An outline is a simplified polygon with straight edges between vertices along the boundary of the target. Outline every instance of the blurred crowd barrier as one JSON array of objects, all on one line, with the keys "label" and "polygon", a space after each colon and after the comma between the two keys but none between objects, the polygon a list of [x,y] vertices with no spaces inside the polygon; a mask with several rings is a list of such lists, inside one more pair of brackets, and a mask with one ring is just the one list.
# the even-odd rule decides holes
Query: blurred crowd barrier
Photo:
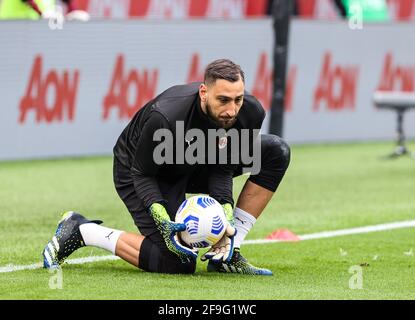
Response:
[{"label": "blurred crowd barrier", "polygon": [[[1,56],[0,63],[0,95],[2,99],[0,118],[0,159],[13,159],[81,155],[110,154],[118,136],[134,113],[149,100],[172,85],[202,80],[204,67],[214,59],[226,57],[240,63],[246,74],[246,88],[261,100],[265,109],[269,110],[271,100],[273,67],[272,58],[273,42],[272,19],[220,20],[216,21],[198,20],[181,22],[132,20],[126,21],[103,20],[86,23],[67,22],[59,29],[52,29],[46,21],[2,21],[0,29]],[[395,125],[394,114],[377,110],[371,102],[375,89],[415,92],[415,23],[363,24],[363,30],[354,30],[344,21],[320,21],[294,20],[291,27],[284,135],[290,143],[384,139],[394,138]],[[409,137],[415,137],[415,125],[405,128]],[[414,113],[408,113],[407,123],[415,123]],[[268,123],[267,117],[262,130],[267,131]]]},{"label": "blurred crowd barrier", "polygon": [[[75,0],[77,7],[87,11],[94,17],[119,18],[164,18],[168,19],[175,18],[234,18],[238,19],[268,15],[272,4],[272,0]],[[293,14],[303,18],[312,19],[341,19],[338,8],[335,3],[335,0],[292,0],[295,5],[293,9]],[[382,0],[387,3],[389,14],[391,20],[415,20],[415,0]],[[339,0],[346,3],[348,0]]]},{"label": "blurred crowd barrier", "polygon": [[[173,19],[206,18],[240,19],[262,17],[270,14],[273,0],[0,0],[0,19],[2,15],[1,1],[8,4],[4,10],[10,11],[12,7],[21,13],[16,17],[26,16],[32,19],[39,17],[34,10],[27,10],[26,15],[19,11],[24,11],[24,7],[33,3],[37,4],[39,10],[48,9],[52,5],[59,4],[65,12],[76,11],[73,15],[75,19],[87,20],[80,12],[86,12],[94,18],[108,18],[127,19],[131,18],[152,19]],[[293,4],[293,14],[299,18],[314,19],[341,19],[352,14],[354,5],[359,5],[369,11],[379,11],[370,13],[364,12],[364,16],[374,16],[382,17],[382,10],[386,19],[394,21],[405,20],[415,20],[415,0],[291,0]]]}]

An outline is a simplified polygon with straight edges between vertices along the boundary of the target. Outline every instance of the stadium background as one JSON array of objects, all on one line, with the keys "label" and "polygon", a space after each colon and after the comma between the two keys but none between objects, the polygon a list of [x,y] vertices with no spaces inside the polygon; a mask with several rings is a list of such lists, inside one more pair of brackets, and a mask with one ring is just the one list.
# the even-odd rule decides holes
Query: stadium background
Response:
[{"label": "stadium background", "polygon": [[[269,114],[273,89],[273,54],[274,36],[268,1],[232,0],[145,0],[78,0],[76,6],[89,12],[92,18],[89,22],[65,22],[61,28],[53,29],[47,21],[0,21],[0,94],[2,101],[0,124],[0,216],[2,228],[1,270],[5,272],[15,265],[38,264],[40,250],[52,231],[57,211],[70,207],[102,216],[119,227],[133,230],[127,214],[117,221],[113,211],[125,211],[114,194],[111,183],[111,151],[117,137],[135,111],[145,102],[172,85],[201,80],[204,66],[214,58],[227,57],[239,63],[245,71],[247,89],[259,98]],[[392,149],[395,136],[395,114],[375,108],[372,97],[376,90],[415,92],[415,0],[388,0],[389,18],[387,22],[364,23],[361,30],[352,29],[330,0],[297,0],[296,15],[291,21],[288,57],[283,136],[293,147],[293,162],[280,192],[248,239],[264,238],[277,228],[286,227],[298,234],[355,227],[413,219],[414,163],[409,158],[388,162],[378,159]],[[288,272],[278,285],[262,283],[256,295],[243,295],[243,286],[234,290],[236,298],[413,298],[410,268],[414,266],[412,251],[414,240],[412,229],[389,234],[380,234],[314,245],[307,243],[300,247],[280,246],[271,250],[284,265],[268,265]],[[27,281],[31,276],[25,271],[5,279],[2,298],[83,298],[73,288],[85,285],[75,277],[80,268],[69,266],[67,278],[73,281],[68,295],[60,296],[47,289],[44,283],[49,275],[37,270],[33,279],[33,292],[18,281]],[[349,291],[347,268],[351,265],[374,258],[383,249],[385,253],[386,268],[373,276],[372,291]],[[318,271],[321,265],[333,262],[335,271],[343,270],[341,290],[335,291],[322,278],[337,284],[338,279]],[[405,119],[405,131],[409,139],[415,138],[415,114],[408,112]],[[122,298],[165,298],[176,293],[167,289],[164,294],[123,295],[121,285],[118,292]],[[247,252],[257,261],[266,261],[270,254],[264,249],[257,253],[247,245]],[[88,298],[101,298],[98,288],[84,288]],[[128,271],[117,269],[121,282],[128,288]],[[106,274],[103,270],[88,267],[100,282]],[[292,290],[276,295],[272,290],[293,284]],[[315,257],[321,254],[321,248],[334,250],[318,259],[305,256],[305,252]],[[347,245],[359,253],[353,257],[342,253]],[[218,298],[216,293],[210,291],[207,297],[200,294],[196,298]],[[391,286],[387,275],[391,272],[398,275]],[[319,274],[316,279],[307,271],[306,266]],[[31,244],[14,246],[24,238]],[[262,130],[269,131],[269,115]],[[38,228],[22,236],[29,226]],[[192,292],[186,292],[181,298],[192,298]],[[310,281],[315,286],[299,290]],[[105,156],[88,158],[71,158],[75,156]],[[28,160],[62,158],[58,161]],[[121,262],[106,262],[111,268]],[[88,255],[103,254],[97,251],[88,251]],[[236,181],[235,193],[243,183]],[[152,282],[147,274],[144,280]],[[173,283],[178,280],[166,278]]]},{"label": "stadium background", "polygon": [[[0,145],[0,159],[14,159],[82,155],[110,154],[116,138],[128,120],[142,104],[173,84],[200,81],[205,64],[214,59],[225,56],[239,62],[247,73],[247,89],[257,96],[268,111],[271,106],[274,38],[271,18],[259,17],[260,9],[264,10],[266,1],[91,1],[80,1],[80,7],[90,10],[93,17],[110,18],[93,20],[88,23],[65,23],[61,29],[51,30],[46,23],[10,21],[3,22],[0,34],[3,57],[0,61],[0,92],[4,105],[0,122]],[[292,22],[289,47],[285,104],[284,137],[291,143],[388,139],[394,137],[395,128],[394,115],[388,112],[379,112],[373,105],[372,98],[375,90],[414,91],[415,75],[413,59],[415,48],[415,36],[412,23],[365,24],[362,31],[350,29],[345,21],[334,19],[336,13],[328,1],[315,1],[314,11],[309,5],[300,11],[307,15],[325,16],[328,20],[296,20]],[[415,126],[406,125],[407,135],[415,137]],[[408,113],[407,124],[415,121],[415,115]],[[396,19],[406,17],[395,7]],[[408,1],[391,1],[396,6],[400,3],[408,5]],[[268,131],[269,121],[267,117],[263,130]],[[207,17],[201,20],[186,19],[197,16]]]}]

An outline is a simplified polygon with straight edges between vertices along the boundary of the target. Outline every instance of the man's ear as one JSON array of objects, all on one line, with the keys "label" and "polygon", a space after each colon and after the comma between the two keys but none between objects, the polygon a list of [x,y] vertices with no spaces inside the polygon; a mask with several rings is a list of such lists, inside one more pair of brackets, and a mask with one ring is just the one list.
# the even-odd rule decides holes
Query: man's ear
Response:
[{"label": "man's ear", "polygon": [[199,95],[202,102],[206,102],[207,100],[207,87],[203,82],[201,85],[200,83],[199,90]]}]

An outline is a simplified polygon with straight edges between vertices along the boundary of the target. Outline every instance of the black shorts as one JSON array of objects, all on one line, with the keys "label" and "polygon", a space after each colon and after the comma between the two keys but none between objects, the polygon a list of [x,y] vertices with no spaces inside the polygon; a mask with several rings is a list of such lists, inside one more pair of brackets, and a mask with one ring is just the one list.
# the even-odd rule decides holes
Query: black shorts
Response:
[{"label": "black shorts", "polygon": [[[178,258],[169,252],[160,233],[159,232],[154,221],[147,211],[142,202],[136,194],[132,177],[129,168],[125,167],[114,157],[113,175],[115,187],[119,196],[123,201],[130,213],[140,233],[146,237],[143,243],[140,253],[139,263],[141,268],[145,270],[159,272],[184,273],[189,273],[193,266],[189,266],[189,268],[182,270],[184,266],[179,263],[175,269],[171,267]],[[261,135],[261,169],[258,175],[250,175],[249,180],[269,190],[274,191],[276,190],[284,175],[290,160],[290,150],[287,144],[279,137],[272,135]],[[173,182],[169,181],[158,180],[159,187],[162,195],[166,202],[166,209],[169,214],[171,219],[174,220],[174,215],[181,204],[185,199],[186,193],[208,194],[208,171],[207,166],[201,166],[190,176],[186,176]],[[234,173],[234,177],[241,175],[243,171],[242,164]],[[162,260],[170,260],[165,265]]]}]

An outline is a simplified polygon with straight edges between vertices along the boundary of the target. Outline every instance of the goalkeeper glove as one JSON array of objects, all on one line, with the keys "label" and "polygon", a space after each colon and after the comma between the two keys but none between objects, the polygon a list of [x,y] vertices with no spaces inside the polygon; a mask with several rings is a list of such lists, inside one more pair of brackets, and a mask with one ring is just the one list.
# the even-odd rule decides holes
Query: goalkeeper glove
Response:
[{"label": "goalkeeper glove", "polygon": [[181,262],[184,263],[190,262],[196,260],[197,256],[197,251],[184,246],[180,243],[178,239],[177,232],[184,231],[186,228],[185,224],[171,221],[169,216],[164,206],[158,203],[153,203],[150,208],[150,214],[154,220],[158,229],[162,236],[165,242],[168,249],[180,258]]},{"label": "goalkeeper glove", "polygon": [[223,261],[224,262],[229,262],[232,257],[234,245],[234,237],[236,233],[236,230],[234,226],[234,222],[233,209],[231,204],[227,203],[227,204],[222,205],[227,221],[228,219],[228,224],[226,228],[224,236],[214,245],[213,245],[209,251],[204,254],[201,258],[202,261],[211,260],[215,262]]}]

